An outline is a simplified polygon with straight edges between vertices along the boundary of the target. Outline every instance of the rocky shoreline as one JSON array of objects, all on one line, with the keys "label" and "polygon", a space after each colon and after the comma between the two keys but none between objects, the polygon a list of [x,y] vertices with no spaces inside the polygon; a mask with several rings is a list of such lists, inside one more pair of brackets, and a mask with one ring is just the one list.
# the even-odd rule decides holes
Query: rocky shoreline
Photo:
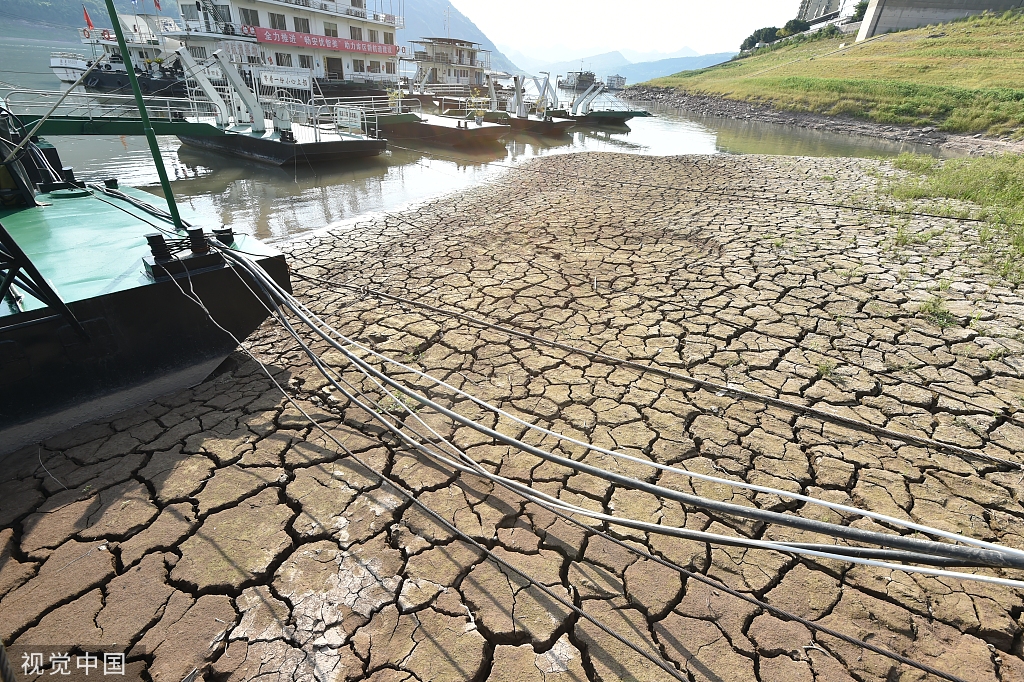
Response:
[{"label": "rocky shoreline", "polygon": [[910,143],[928,145],[960,155],[976,156],[1009,153],[1017,154],[1024,153],[1024,141],[987,138],[980,135],[966,135],[946,133],[931,127],[919,127],[882,124],[843,116],[833,117],[810,113],[776,110],[769,105],[729,99],[710,95],[686,93],[673,88],[642,86],[628,87],[622,94],[631,101],[678,109],[702,115],[792,126],[847,135],[867,136],[898,143]]},{"label": "rocky shoreline", "polygon": [[[1024,679],[1024,592],[1009,587],[615,527],[617,543],[565,520],[478,475],[458,474],[405,445],[332,387],[283,328],[269,321],[245,343],[260,365],[240,351],[204,383],[0,458],[0,637],[16,657],[44,646],[102,648],[127,654],[131,680],[238,682],[662,682],[873,682],[926,679],[918,671],[855,645],[865,640],[971,682],[1014,682]],[[285,244],[297,297],[341,333],[546,429],[636,457],[629,462],[531,431],[390,364],[391,376],[472,418],[578,461],[713,500],[889,533],[897,528],[791,499],[651,468],[645,460],[734,481],[798,493],[1024,549],[1024,384],[1024,296],[988,271],[976,231],[953,220],[920,216],[894,225],[891,215],[838,204],[880,205],[879,184],[896,170],[878,160],[717,155],[677,157],[576,154],[538,158],[490,184]],[[579,508],[703,532],[780,542],[820,542],[820,536],[649,495],[512,448],[424,407],[417,415],[488,470]],[[398,416],[405,434],[420,426],[326,343],[308,334],[304,340],[377,408]],[[664,663],[672,676],[482,553],[480,545]],[[726,386],[718,391],[609,360],[609,355]],[[439,313],[440,307],[563,344],[557,347]],[[855,639],[842,640],[739,598],[736,592]],[[478,545],[425,516],[396,487],[401,485]],[[864,428],[803,411],[797,403],[861,422]],[[373,289],[435,307],[434,311],[374,295]],[[1021,580],[1022,570],[962,569]],[[784,400],[787,405],[739,397],[738,389]],[[318,421],[344,449],[315,429],[296,406]],[[993,459],[951,454],[953,446]]]}]

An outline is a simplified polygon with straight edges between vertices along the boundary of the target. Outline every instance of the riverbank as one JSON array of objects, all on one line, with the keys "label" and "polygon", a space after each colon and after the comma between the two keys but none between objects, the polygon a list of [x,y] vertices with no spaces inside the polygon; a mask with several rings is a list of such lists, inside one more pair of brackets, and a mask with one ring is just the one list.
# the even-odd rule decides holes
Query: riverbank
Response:
[{"label": "riverbank", "polygon": [[[663,671],[551,597],[555,595],[695,680],[923,680],[915,670],[811,628],[823,625],[974,682],[1023,680],[1021,591],[999,586],[618,529],[619,546],[479,477],[455,474],[387,436],[369,414],[331,389],[290,337],[269,322],[246,343],[270,374],[240,352],[206,383],[0,459],[0,637],[19,655],[35,646],[108,645],[159,680],[178,682],[196,668],[209,680],[541,681],[671,679]],[[540,158],[493,182],[424,205],[287,244],[297,297],[339,331],[528,421],[590,443],[699,473],[804,494],[1024,549],[1022,475],[1003,463],[1024,461],[1024,296],[987,269],[976,225],[932,217],[901,218],[837,205],[889,206],[877,187],[897,171],[888,161],[723,155],[663,158],[604,154]],[[519,452],[423,408],[418,416],[490,470],[580,507],[687,529],[777,541],[820,541],[817,536],[660,500]],[[780,496],[681,477],[526,431],[404,371],[395,375],[460,413],[570,458],[715,500],[830,521],[852,519]],[[381,409],[401,416],[401,400],[381,392],[321,341],[310,337],[314,350]],[[403,486],[471,539],[545,585],[546,595],[413,506],[394,484]],[[374,295],[373,289],[526,332],[533,339]],[[802,617],[813,627],[782,620],[727,592],[731,589]],[[630,551],[631,546],[708,578],[717,588]],[[656,366],[655,373],[592,355],[595,351]],[[317,419],[350,454],[315,430],[295,406]],[[864,424],[800,412],[804,403]],[[856,528],[894,532],[889,526],[858,519]],[[964,570],[1021,579],[1022,571]],[[727,387],[698,387],[669,371]],[[737,397],[741,389],[791,404]]]},{"label": "riverbank", "polygon": [[[672,89],[699,97],[672,101],[729,116],[758,116],[770,120],[769,106],[779,113],[782,120],[794,119],[794,124],[901,140],[925,141],[976,154],[1009,151],[998,142],[1023,139],[1024,131],[1024,16],[1020,11],[988,14],[942,24],[885,34],[857,43],[852,36],[816,39],[799,36],[754,51],[751,55],[710,68],[683,72],[641,85]],[[974,135],[985,136],[976,144],[967,139]]]},{"label": "riverbank", "polygon": [[994,139],[980,134],[967,135],[944,132],[932,126],[923,127],[906,125],[884,124],[848,116],[831,116],[806,112],[776,109],[767,104],[750,102],[705,94],[692,94],[670,87],[636,85],[623,90],[623,97],[640,104],[646,103],[709,116],[791,126],[846,135],[868,137],[899,143],[926,145],[958,155],[1024,154],[1024,141],[1005,138]]}]

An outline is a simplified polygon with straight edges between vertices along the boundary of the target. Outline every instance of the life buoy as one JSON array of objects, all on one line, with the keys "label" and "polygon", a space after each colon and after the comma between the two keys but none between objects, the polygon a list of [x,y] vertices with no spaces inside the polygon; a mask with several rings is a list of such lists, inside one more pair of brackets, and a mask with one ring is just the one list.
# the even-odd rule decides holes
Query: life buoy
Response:
[{"label": "life buoy", "polygon": [[141,92],[149,94],[150,90],[150,86],[148,82],[144,81],[140,81],[139,85],[140,89]]},{"label": "life buoy", "polygon": [[104,29],[102,32],[102,37],[104,40],[108,40],[108,41],[112,39],[111,33],[109,29]]},{"label": "life buoy", "polygon": [[82,33],[83,37],[87,39],[91,37],[91,33],[90,33],[89,29],[82,29]]},{"label": "life buoy", "polygon": [[268,56],[267,61],[269,65],[273,65],[273,58],[269,57]]}]

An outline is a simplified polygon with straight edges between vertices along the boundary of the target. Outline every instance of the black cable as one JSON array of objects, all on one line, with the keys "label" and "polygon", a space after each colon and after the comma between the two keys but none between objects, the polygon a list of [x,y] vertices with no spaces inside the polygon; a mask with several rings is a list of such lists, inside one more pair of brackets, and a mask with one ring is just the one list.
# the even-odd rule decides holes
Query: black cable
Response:
[{"label": "black cable", "polygon": [[[413,493],[384,474],[371,467],[349,449],[330,432],[309,415],[280,385],[267,368],[249,351],[243,347],[245,351],[263,370],[290,403],[314,426],[318,429],[359,465],[379,478],[383,484],[389,485],[445,529],[473,546],[497,564],[518,575],[542,592],[548,597],[587,620],[607,634],[667,672],[681,682],[689,681],[665,661],[652,655],[609,628],[574,604],[566,600],[546,586],[511,564],[497,556],[494,552],[455,526],[416,497]],[[242,347],[237,338],[217,323],[193,289],[194,299],[189,297],[178,284],[179,290],[188,298],[200,306],[211,320]],[[186,268],[186,272],[191,286],[191,276]],[[258,279],[257,283],[263,288]],[[177,281],[172,279],[177,286]]]},{"label": "black cable", "polygon": [[965,458],[978,459],[1015,469],[1024,469],[1024,464],[973,451],[962,447],[907,433],[903,433],[817,408],[681,374],[653,365],[649,365],[547,339],[460,313],[410,299],[359,286],[337,283],[293,271],[292,275],[302,279],[328,285],[328,288],[341,288],[368,293],[377,297],[429,310],[439,314],[463,320],[471,324],[544,345],[579,354],[608,364],[621,365],[642,372],[648,372],[683,382],[718,393],[724,393],[810,415],[823,420],[838,423],[893,439],[912,442],[933,449],[943,450]]},{"label": "black cable", "polygon": [[[717,589],[721,587],[725,592],[763,608],[777,616],[803,624],[811,629],[834,637],[952,682],[964,682],[959,678],[909,658],[844,634],[767,604],[725,586],[720,586],[717,582],[701,574],[690,571],[620,540],[595,528],[585,525],[568,515],[532,500],[518,490],[501,481],[495,481],[507,489],[550,511],[560,518],[576,525],[586,532],[592,532],[632,552],[675,570],[687,577],[691,577]],[[323,364],[307,345],[299,338],[297,333],[281,312],[276,315],[302,349],[303,348],[322,374],[337,386]],[[377,418],[387,428],[407,442],[411,440],[392,424],[381,417],[379,413],[362,405],[345,391],[341,389],[355,403]],[[407,426],[405,428],[422,438],[415,428]],[[268,296],[272,295],[261,283],[261,287]],[[445,441],[452,449],[459,449]],[[412,446],[419,448],[415,442],[411,442]],[[407,412],[411,413],[408,407],[404,406]],[[460,454],[467,456],[459,450]]]},{"label": "black cable", "polygon": [[[882,370],[872,370],[863,365],[850,360],[846,357],[839,357],[844,364],[864,370],[875,376],[884,376],[899,382],[937,394],[977,408],[986,413],[992,411],[989,407],[976,403],[969,397],[954,393],[941,386],[936,386],[906,379],[895,376],[896,371]],[[676,307],[681,310],[686,310],[682,303],[674,300],[642,293],[633,292],[628,289],[612,289],[611,293],[628,293],[642,299]],[[588,281],[585,277],[571,274],[533,260],[531,265],[557,274],[566,278],[572,278],[584,283]],[[742,325],[720,318],[717,313],[710,313],[718,323],[739,330],[745,329]],[[408,220],[384,211],[384,215],[418,229],[423,227]],[[575,178],[600,182],[608,182],[614,184],[628,184],[624,181],[591,179],[577,174]],[[511,170],[522,170],[532,172],[544,172],[520,166],[503,166]],[[922,366],[910,367],[899,371],[910,371],[920,378],[918,370]],[[456,161],[455,157],[435,155],[441,158]],[[391,145],[396,148],[414,151],[408,148]],[[737,300],[731,294],[725,293],[732,300]],[[845,300],[854,300],[849,297],[844,297]],[[703,305],[699,301],[696,305]]]},{"label": "black cable", "polygon": [[[267,293],[280,305],[286,306],[326,342],[344,355],[355,365],[412,399],[452,420],[495,440],[551,462],[610,482],[699,508],[715,511],[730,516],[736,516],[813,532],[853,541],[971,561],[982,561],[993,567],[1013,567],[1024,568],[1024,558],[1007,552],[948,544],[911,537],[885,534],[709,499],[662,487],[554,454],[480,424],[406,388],[387,375],[379,372],[322,330],[300,311],[290,304],[286,294],[271,290]],[[255,269],[251,273],[257,280],[267,278]],[[225,257],[239,258],[226,249]]]}]

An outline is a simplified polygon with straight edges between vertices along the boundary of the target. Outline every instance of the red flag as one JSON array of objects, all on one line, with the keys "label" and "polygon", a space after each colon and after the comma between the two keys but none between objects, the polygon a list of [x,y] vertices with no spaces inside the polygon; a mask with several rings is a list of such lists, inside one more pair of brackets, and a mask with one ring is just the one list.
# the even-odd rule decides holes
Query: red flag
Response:
[{"label": "red flag", "polygon": [[154,0],[154,4],[156,8],[157,11],[162,11],[161,5],[160,4],[160,0]]},{"label": "red flag", "polygon": [[84,18],[88,29],[92,30],[96,29],[90,17],[84,4],[83,3],[83,8]]}]

